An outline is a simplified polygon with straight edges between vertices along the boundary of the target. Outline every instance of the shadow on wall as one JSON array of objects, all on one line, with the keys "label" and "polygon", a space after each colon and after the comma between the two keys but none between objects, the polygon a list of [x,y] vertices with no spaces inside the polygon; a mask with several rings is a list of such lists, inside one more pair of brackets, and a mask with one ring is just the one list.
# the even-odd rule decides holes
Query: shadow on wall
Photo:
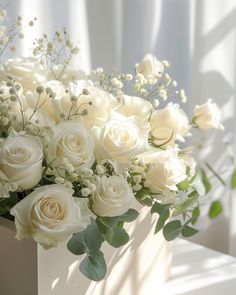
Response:
[{"label": "shadow on wall", "polygon": [[[224,132],[220,131],[216,133],[204,132],[201,138],[197,136],[193,138],[193,143],[200,142],[204,144],[199,156],[199,163],[204,157],[225,180],[229,179],[233,168],[231,161],[226,149],[225,142],[230,142],[234,145],[235,129],[235,81],[232,74],[235,72],[234,53],[235,43],[234,39],[236,26],[236,8],[232,9],[225,15],[219,9],[219,5],[209,7],[210,3],[201,0],[195,2],[195,8],[194,12],[195,16],[195,26],[192,62],[191,97],[192,106],[197,103],[204,103],[210,96],[218,104],[223,114],[223,123],[225,128]],[[190,240],[192,240],[206,246],[222,252],[229,253],[230,242],[231,241],[232,214],[231,209],[232,201],[232,194],[227,187],[222,187],[216,179],[212,178],[213,191],[206,197],[205,203],[209,204],[211,199],[220,199],[224,207],[224,212],[215,220],[210,222],[206,218],[200,221],[200,228],[206,228],[206,230],[201,232]],[[207,26],[212,18],[216,24],[207,30]],[[204,145],[208,146],[210,142],[212,149],[205,150]],[[208,176],[212,177],[210,172]]]}]

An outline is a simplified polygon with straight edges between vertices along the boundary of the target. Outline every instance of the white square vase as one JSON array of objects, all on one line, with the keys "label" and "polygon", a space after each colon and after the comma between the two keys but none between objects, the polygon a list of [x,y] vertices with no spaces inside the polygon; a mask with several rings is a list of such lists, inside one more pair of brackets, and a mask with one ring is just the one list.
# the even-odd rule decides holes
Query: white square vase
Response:
[{"label": "white square vase", "polygon": [[19,242],[14,239],[15,233],[14,223],[6,219],[0,218],[0,235],[1,239],[0,258],[1,266],[0,281],[1,295],[112,295],[156,295],[157,287],[168,279],[170,275],[171,261],[171,247],[169,242],[165,241],[161,232],[154,236],[155,221],[147,209],[143,208],[137,220],[127,225],[127,229],[130,235],[130,242],[118,249],[113,248],[104,243],[103,250],[107,262],[108,270],[105,279],[99,282],[92,282],[83,276],[79,270],[79,264],[84,256],[76,256],[69,252],[66,247],[66,243],[61,244],[55,249],[45,250],[30,238],[24,240]]}]

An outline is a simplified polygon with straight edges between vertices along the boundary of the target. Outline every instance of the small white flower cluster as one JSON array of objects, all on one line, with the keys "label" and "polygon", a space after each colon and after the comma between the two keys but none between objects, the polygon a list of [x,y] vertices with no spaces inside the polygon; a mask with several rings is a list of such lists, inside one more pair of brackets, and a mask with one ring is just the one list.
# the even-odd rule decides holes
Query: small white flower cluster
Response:
[{"label": "small white flower cluster", "polygon": [[[19,37],[17,38],[22,39],[24,38],[23,27],[23,18],[19,15],[13,24],[9,25],[9,21],[7,17],[7,12],[4,8],[0,7],[0,56],[4,53],[7,48],[11,45],[10,50],[13,52],[17,51],[16,50],[16,46],[11,44],[14,41],[15,37]],[[29,21],[28,26],[30,27],[34,26],[34,24],[37,19],[38,18],[34,18],[34,20]],[[10,29],[7,28],[10,27]]]},{"label": "small white flower cluster", "polygon": [[[60,80],[63,76],[65,68],[69,65],[71,61],[73,56],[79,54],[79,49],[69,37],[65,27],[62,32],[56,31],[52,39],[49,39],[48,35],[46,34],[39,38],[35,40],[33,52],[33,55],[40,60],[40,64],[44,66],[45,70],[50,70],[50,73],[55,80],[59,79]],[[60,69],[56,66],[60,63],[65,65]]]},{"label": "small white flower cluster", "polygon": [[20,85],[18,84],[13,85],[11,82],[5,83],[7,82],[1,82],[0,87],[0,123],[2,126],[3,130],[7,131],[11,126],[17,126],[16,122],[18,121],[17,114],[17,112],[16,112],[19,107],[20,103],[20,97],[18,94],[18,90],[20,89]]}]

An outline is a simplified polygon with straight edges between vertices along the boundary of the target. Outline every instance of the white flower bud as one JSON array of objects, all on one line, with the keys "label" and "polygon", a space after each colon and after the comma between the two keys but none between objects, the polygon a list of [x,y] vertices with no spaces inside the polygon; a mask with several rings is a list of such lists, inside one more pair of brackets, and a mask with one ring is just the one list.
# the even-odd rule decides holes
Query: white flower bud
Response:
[{"label": "white flower bud", "polygon": [[175,81],[172,81],[172,85],[173,87],[177,87],[177,81],[173,80]]},{"label": "white flower bud", "polygon": [[91,183],[90,184],[88,187],[89,189],[92,193],[96,191],[96,185],[95,185]]},{"label": "white flower bud", "polygon": [[160,103],[158,99],[154,99],[153,104],[154,108],[157,108],[158,107]]},{"label": "white flower bud", "polygon": [[125,78],[127,81],[131,81],[133,78],[132,74],[126,74]]},{"label": "white flower bud", "polygon": [[81,191],[82,196],[85,197],[89,196],[91,193],[90,189],[86,188],[82,188]]},{"label": "white flower bud", "polygon": [[134,192],[135,191],[138,191],[142,189],[142,186],[139,184],[135,184],[133,187]]},{"label": "white flower bud", "polygon": [[64,178],[58,176],[58,177],[55,178],[55,182],[59,184],[63,184],[64,182]]},{"label": "white flower bud", "polygon": [[100,175],[101,175],[105,173],[105,171],[104,167],[98,164],[97,166],[96,164],[96,170],[99,176]]},{"label": "white flower bud", "polygon": [[136,183],[140,183],[142,179],[143,178],[139,175],[135,175],[133,178],[134,182]]},{"label": "white flower bud", "polygon": [[185,92],[182,88],[179,92],[180,101],[183,103],[186,103],[187,99],[186,94],[185,96]]},{"label": "white flower bud", "polygon": [[87,187],[89,187],[90,183],[91,184],[90,180],[87,179],[83,181],[83,185]]},{"label": "white flower bud", "polygon": [[167,68],[168,67],[170,66],[169,62],[167,60],[163,60],[165,61],[162,61],[163,66]]},{"label": "white flower bud", "polygon": [[119,90],[120,89],[123,87],[123,83],[122,82],[118,80],[116,84],[116,86]]},{"label": "white flower bud", "polygon": [[98,74],[102,74],[104,72],[103,68],[99,67],[101,68],[97,68],[96,71]]}]

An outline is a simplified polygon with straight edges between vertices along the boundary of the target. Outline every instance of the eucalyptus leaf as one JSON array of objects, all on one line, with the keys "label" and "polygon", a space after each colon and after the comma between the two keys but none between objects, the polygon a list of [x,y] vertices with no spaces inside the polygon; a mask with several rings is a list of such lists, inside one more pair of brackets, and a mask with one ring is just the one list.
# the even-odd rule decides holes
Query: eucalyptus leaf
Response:
[{"label": "eucalyptus leaf", "polygon": [[151,209],[151,213],[158,213],[159,215],[158,220],[156,224],[155,230],[155,234],[161,230],[165,224],[168,219],[170,215],[170,213],[169,209],[171,205],[172,204],[161,204],[157,202],[155,202],[152,207]]},{"label": "eucalyptus leaf", "polygon": [[135,194],[135,196],[136,200],[143,205],[150,206],[148,207],[152,206],[152,200],[150,196],[150,189],[144,187],[139,191]]},{"label": "eucalyptus leaf", "polygon": [[202,182],[205,188],[205,192],[206,194],[211,190],[212,186],[204,170],[203,169],[199,170],[201,171],[201,174]]},{"label": "eucalyptus leaf", "polygon": [[195,207],[193,211],[192,210],[192,214],[191,223],[194,224],[196,223],[198,218],[200,215],[200,208],[199,207]]},{"label": "eucalyptus leaf", "polygon": [[107,218],[108,217],[103,218],[99,217],[101,218],[97,218],[97,224],[101,233],[103,238],[112,246],[117,248],[125,244],[129,241],[129,236],[128,234],[123,227],[123,221],[120,221],[119,217],[113,218],[115,217]]},{"label": "eucalyptus leaf", "polygon": [[128,211],[119,217],[121,221],[127,222],[131,222],[137,219],[137,218],[139,214],[139,212],[133,209],[129,209]]},{"label": "eucalyptus leaf", "polygon": [[221,202],[218,200],[214,201],[213,201],[210,207],[208,214],[211,219],[212,219],[216,217],[222,212],[223,208]]},{"label": "eucalyptus leaf", "polygon": [[127,232],[122,228],[118,227],[112,228],[114,229],[109,228],[104,236],[105,240],[112,246],[116,248],[118,248],[125,244],[129,241],[129,236]]},{"label": "eucalyptus leaf", "polygon": [[102,240],[100,232],[98,227],[95,221],[91,218],[91,224],[87,226],[87,227],[84,231],[74,234],[69,241],[67,245],[68,250],[72,252],[73,254],[77,255],[81,255],[85,253],[87,253],[91,254],[95,253],[100,249],[102,242]]},{"label": "eucalyptus leaf", "polygon": [[163,204],[156,202],[155,202],[152,207],[151,210],[152,215],[154,213],[156,213],[161,214],[169,210],[169,209],[171,205],[172,204],[167,203],[169,204]]},{"label": "eucalyptus leaf", "polygon": [[236,187],[236,169],[235,169],[232,174],[231,176],[231,180],[230,185],[231,185],[231,189],[235,189]]},{"label": "eucalyptus leaf", "polygon": [[193,180],[185,180],[181,182],[177,185],[178,189],[179,190],[186,191],[191,184],[191,181]]},{"label": "eucalyptus leaf", "polygon": [[197,232],[198,234],[198,230],[191,227],[187,225],[186,225],[182,228],[181,232],[184,237],[190,237],[196,234]]},{"label": "eucalyptus leaf", "polygon": [[158,221],[157,221],[155,229],[155,234],[159,232],[164,226],[170,215],[170,211],[168,210],[166,210],[166,211],[159,215]]},{"label": "eucalyptus leaf", "polygon": [[103,279],[105,277],[107,269],[106,264],[103,253],[100,250],[92,255],[88,255],[84,258],[80,264],[79,268],[82,274],[83,274],[88,278],[91,280],[95,281],[99,281]]},{"label": "eucalyptus leaf", "polygon": [[102,235],[106,233],[108,225],[106,225],[108,224],[104,222],[103,218],[98,217],[96,220],[96,222],[100,232]]},{"label": "eucalyptus leaf", "polygon": [[163,228],[163,234],[166,240],[169,241],[173,240],[178,237],[181,232],[182,228],[182,225],[180,221],[179,220],[175,220],[167,223]]}]

